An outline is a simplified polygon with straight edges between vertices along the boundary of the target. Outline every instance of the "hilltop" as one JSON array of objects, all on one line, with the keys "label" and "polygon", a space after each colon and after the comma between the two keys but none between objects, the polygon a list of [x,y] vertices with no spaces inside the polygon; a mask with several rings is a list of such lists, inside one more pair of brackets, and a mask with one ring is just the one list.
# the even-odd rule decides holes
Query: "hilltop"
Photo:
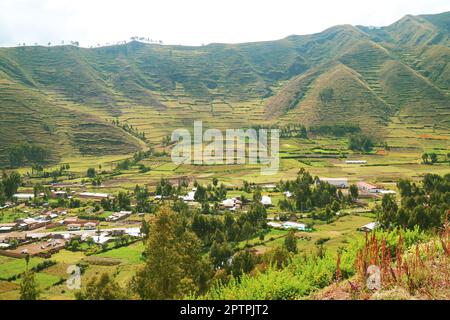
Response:
[{"label": "hilltop", "polygon": [[191,126],[194,119],[204,121],[205,125],[221,128],[249,126],[255,124],[274,124],[299,123],[307,125],[358,123],[366,131],[383,138],[392,116],[398,117],[404,124],[424,125],[446,130],[450,128],[450,12],[435,15],[407,16],[389,26],[378,28],[344,25],[332,27],[320,33],[303,36],[296,35],[275,41],[238,44],[215,44],[199,47],[169,46],[142,43],[135,41],[126,44],[90,49],[71,46],[0,48],[0,166],[8,165],[7,150],[23,141],[46,147],[55,162],[64,154],[112,155],[127,154],[143,148],[141,141],[122,128],[111,123],[116,117],[139,132],[143,132],[150,143],[157,143],[174,128]]}]

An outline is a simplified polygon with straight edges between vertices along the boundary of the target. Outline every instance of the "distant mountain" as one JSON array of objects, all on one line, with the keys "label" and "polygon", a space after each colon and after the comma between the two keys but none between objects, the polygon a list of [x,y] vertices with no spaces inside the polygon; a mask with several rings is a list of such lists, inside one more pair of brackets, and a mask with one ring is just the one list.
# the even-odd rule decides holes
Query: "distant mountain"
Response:
[{"label": "distant mountain", "polygon": [[0,48],[0,164],[7,164],[7,149],[22,141],[49,147],[56,161],[62,153],[113,154],[131,152],[139,149],[138,141],[105,119],[117,117],[145,132],[152,142],[156,142],[173,127],[188,125],[198,118],[220,127],[239,126],[260,123],[302,123],[306,125],[357,123],[365,130],[382,136],[391,116],[398,115],[406,123],[417,123],[450,129],[450,12],[434,15],[407,16],[389,26],[380,28],[345,25],[332,27],[320,33],[304,36],[290,36],[282,40],[239,44],[213,44],[201,47],[167,46],[134,42],[122,45],[90,49],[69,46]]}]

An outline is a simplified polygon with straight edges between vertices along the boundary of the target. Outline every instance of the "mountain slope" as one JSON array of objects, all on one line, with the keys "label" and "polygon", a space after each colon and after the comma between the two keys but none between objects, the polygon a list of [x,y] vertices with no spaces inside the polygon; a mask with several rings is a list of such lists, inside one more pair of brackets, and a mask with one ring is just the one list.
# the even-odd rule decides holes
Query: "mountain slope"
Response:
[{"label": "mountain slope", "polygon": [[[136,42],[105,47],[88,49],[71,46],[0,48],[0,123],[5,134],[0,151],[0,165],[6,165],[6,150],[21,140],[48,145],[56,138],[41,128],[58,127],[64,134],[59,138],[66,151],[79,152],[79,144],[83,145],[82,149],[91,153],[129,152],[138,148],[137,143],[120,129],[113,127],[106,121],[116,117],[145,133],[151,143],[159,143],[163,137],[179,126],[191,126],[194,120],[203,120],[206,126],[222,128],[246,126],[261,123],[281,123],[298,122],[308,125],[339,123],[359,123],[364,130],[382,136],[391,116],[399,115],[404,123],[419,123],[449,129],[450,83],[450,35],[449,30],[450,12],[436,15],[407,16],[387,27],[378,28],[344,25],[336,26],[316,34],[301,36],[293,35],[282,40],[239,44],[214,44],[198,47],[166,46]],[[58,148],[50,146],[53,158],[58,159]],[[9,132],[15,132],[20,139],[14,139]]]},{"label": "mountain slope", "polygon": [[78,153],[96,155],[119,154],[127,154],[139,150],[139,144],[136,139],[125,133],[120,129],[91,114],[87,114],[64,106],[54,104],[38,91],[30,89],[5,78],[0,78],[0,103],[1,107],[0,118],[0,164],[7,165],[9,162],[8,155],[11,148],[24,143],[42,147],[49,151],[50,157],[47,162],[57,162],[63,154],[74,154]]}]

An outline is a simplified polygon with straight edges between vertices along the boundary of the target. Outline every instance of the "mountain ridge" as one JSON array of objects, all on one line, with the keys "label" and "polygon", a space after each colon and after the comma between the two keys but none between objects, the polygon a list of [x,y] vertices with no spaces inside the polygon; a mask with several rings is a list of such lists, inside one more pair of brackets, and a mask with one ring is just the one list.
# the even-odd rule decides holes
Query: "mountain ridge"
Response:
[{"label": "mountain ridge", "polygon": [[[116,117],[146,134],[150,143],[157,143],[174,128],[187,125],[198,119],[220,128],[266,124],[302,123],[308,126],[335,123],[359,123],[364,130],[382,138],[390,117],[398,115],[407,123],[430,125],[449,129],[450,101],[450,11],[435,15],[406,16],[389,26],[377,28],[347,25],[334,26],[313,35],[292,35],[279,40],[234,44],[211,44],[199,47],[169,46],[136,42],[92,49],[69,46],[0,48],[0,128],[9,138],[1,140],[0,165],[7,164],[7,149],[21,142],[48,145],[47,133],[44,128],[57,125],[53,115],[70,111],[76,122],[81,124],[87,119],[98,126],[92,130],[100,139],[77,139],[80,135],[76,126],[64,125],[66,151],[75,154],[80,152],[79,143],[83,144],[83,152],[90,154],[114,154],[118,152],[105,130],[110,132],[125,152],[139,151],[139,144],[120,128],[111,125],[110,120]],[[42,126],[31,126],[26,119],[13,116],[18,106],[36,114]],[[48,146],[55,159],[61,157],[56,146]],[[7,135],[8,131],[17,131],[19,138]]]}]

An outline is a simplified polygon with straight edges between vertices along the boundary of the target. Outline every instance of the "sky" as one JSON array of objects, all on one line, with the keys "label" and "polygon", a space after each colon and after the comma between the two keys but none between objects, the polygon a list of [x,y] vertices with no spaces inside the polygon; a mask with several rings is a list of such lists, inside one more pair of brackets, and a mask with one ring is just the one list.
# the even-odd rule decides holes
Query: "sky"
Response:
[{"label": "sky", "polygon": [[70,41],[79,41],[81,46],[102,45],[128,40],[133,36],[143,37],[161,41],[165,44],[200,45],[211,43],[237,43],[280,39],[293,34],[309,34],[319,32],[329,27],[340,24],[375,26],[389,25],[407,14],[426,14],[450,11],[450,0],[272,0],[77,0],[0,0],[0,46],[14,46],[20,43],[61,44],[64,39],[66,44]]}]

